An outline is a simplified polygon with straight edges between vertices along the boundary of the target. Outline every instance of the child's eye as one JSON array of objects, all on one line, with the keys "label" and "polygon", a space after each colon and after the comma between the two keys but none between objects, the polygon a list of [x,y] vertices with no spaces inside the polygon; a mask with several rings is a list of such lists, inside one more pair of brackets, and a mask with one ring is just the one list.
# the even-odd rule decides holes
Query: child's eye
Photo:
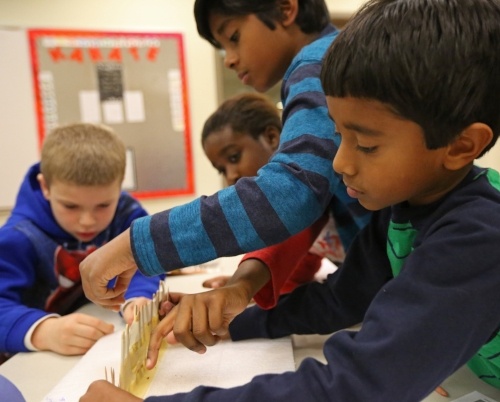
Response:
[{"label": "child's eye", "polygon": [[341,133],[337,131],[334,132],[334,137],[341,137]]},{"label": "child's eye", "polygon": [[238,163],[240,159],[241,155],[241,153],[237,153],[232,155],[231,154],[228,158],[228,161],[233,164]]},{"label": "child's eye", "polygon": [[239,39],[239,33],[240,32],[236,31],[230,36],[229,40],[232,42],[237,43]]},{"label": "child's eye", "polygon": [[67,205],[63,205],[65,209],[72,210],[77,209],[77,206],[76,205],[72,205],[66,204]]},{"label": "child's eye", "polygon": [[98,205],[98,208],[103,209],[109,208],[111,204],[107,203],[103,204]]},{"label": "child's eye", "polygon": [[374,153],[378,148],[377,146],[369,147],[365,147],[358,145],[357,144],[357,149],[362,152],[365,153],[369,154],[370,153]]}]

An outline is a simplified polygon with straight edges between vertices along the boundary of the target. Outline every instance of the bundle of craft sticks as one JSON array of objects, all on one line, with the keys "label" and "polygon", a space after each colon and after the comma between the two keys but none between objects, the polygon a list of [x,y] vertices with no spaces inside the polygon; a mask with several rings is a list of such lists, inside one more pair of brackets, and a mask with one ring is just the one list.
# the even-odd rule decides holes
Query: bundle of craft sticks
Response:
[{"label": "bundle of craft sticks", "polygon": [[145,366],[146,358],[151,334],[158,324],[159,320],[159,309],[160,305],[163,301],[168,299],[168,290],[166,290],[165,282],[161,280],[158,291],[153,296],[149,303],[135,310],[134,319],[130,325],[127,324],[122,335],[121,360],[119,380],[119,387],[139,397],[143,397],[149,386],[155,374],[155,369],[149,371]]}]

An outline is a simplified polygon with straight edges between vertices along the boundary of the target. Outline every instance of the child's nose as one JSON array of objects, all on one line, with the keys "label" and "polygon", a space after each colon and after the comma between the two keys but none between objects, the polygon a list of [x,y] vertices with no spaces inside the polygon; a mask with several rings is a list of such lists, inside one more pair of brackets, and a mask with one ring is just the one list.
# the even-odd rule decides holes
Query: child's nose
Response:
[{"label": "child's nose", "polygon": [[230,50],[226,50],[225,53],[224,62],[224,66],[229,69],[233,69],[236,67],[237,57],[236,52]]},{"label": "child's nose", "polygon": [[236,167],[229,167],[226,171],[226,180],[228,184],[229,185],[234,185],[240,177],[240,175]]},{"label": "child's nose", "polygon": [[340,145],[334,158],[333,163],[333,167],[334,171],[342,175],[351,176],[355,173],[355,170],[353,162],[353,155],[350,155],[345,146]]},{"label": "child's nose", "polygon": [[79,223],[83,226],[90,226],[94,224],[95,223],[95,219],[92,213],[88,212],[83,212],[80,216],[80,218]]}]

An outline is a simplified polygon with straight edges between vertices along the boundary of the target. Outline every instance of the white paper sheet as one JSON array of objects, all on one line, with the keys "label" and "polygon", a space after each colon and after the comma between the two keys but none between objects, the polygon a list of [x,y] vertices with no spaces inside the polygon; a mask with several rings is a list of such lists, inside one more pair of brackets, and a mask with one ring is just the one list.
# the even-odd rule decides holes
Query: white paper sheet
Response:
[{"label": "white paper sheet", "polygon": [[[235,342],[226,341],[209,348],[204,355],[199,355],[180,345],[169,345],[158,367],[156,374],[146,395],[163,395],[189,391],[199,385],[207,385],[226,388],[243,384],[251,380],[254,376],[265,373],[278,373],[295,370],[292,345],[290,337],[276,340],[254,340]],[[119,378],[121,331],[115,333],[102,338],[96,344],[61,380],[44,398],[41,402],[77,402],[87,389],[91,382],[105,378],[105,367],[115,369],[115,379]]]},{"label": "white paper sheet", "polygon": [[97,124],[101,123],[101,115],[99,93],[95,90],[83,90],[79,92],[80,119],[83,123],[92,123]]},{"label": "white paper sheet", "polygon": [[476,391],[475,391],[471,393],[453,401],[451,402],[496,402],[496,401]]},{"label": "white paper sheet", "polygon": [[144,97],[142,91],[125,91],[124,96],[124,103],[126,118],[128,123],[137,122],[145,122],[145,116]]},{"label": "white paper sheet", "polygon": [[134,150],[131,148],[126,148],[126,165],[124,178],[122,182],[122,189],[125,191],[133,191],[137,189],[136,176],[136,172],[135,159]]},{"label": "white paper sheet", "polygon": [[124,122],[123,108],[123,104],[122,100],[108,100],[101,103],[104,116],[104,120],[106,124],[120,124]]}]

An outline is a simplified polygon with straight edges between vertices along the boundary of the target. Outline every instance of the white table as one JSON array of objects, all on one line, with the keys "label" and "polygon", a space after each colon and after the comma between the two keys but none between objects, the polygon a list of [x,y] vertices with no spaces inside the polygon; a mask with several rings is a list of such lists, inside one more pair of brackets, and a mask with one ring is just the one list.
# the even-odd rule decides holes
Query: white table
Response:
[{"label": "white table", "polygon": [[[16,385],[24,396],[27,402],[40,402],[60,380],[80,360],[81,356],[62,356],[52,352],[35,352],[33,353],[18,353],[0,366],[0,373]],[[222,258],[204,265],[209,272],[189,275],[173,275],[168,278],[169,290],[186,293],[193,293],[205,290],[202,286],[203,280],[219,275],[230,274],[234,271],[241,257],[234,257]],[[97,317],[115,325],[115,329],[124,328],[124,322],[118,314],[104,309],[92,304],[81,307],[80,312],[87,313]],[[0,394],[0,402],[2,402]]]},{"label": "white table", "polygon": [[[0,366],[0,374],[12,381],[21,391],[27,402],[39,402],[79,360],[80,356],[61,356],[51,352],[37,352],[33,353],[19,353]],[[477,379],[467,367],[463,367],[444,382],[443,386],[450,394],[449,398],[443,397],[434,392],[422,402],[450,402],[473,391],[478,391],[487,396],[500,402],[500,390],[494,388]],[[214,267],[211,272],[198,274],[173,276],[168,278],[169,290],[187,293],[192,293],[206,290],[201,285],[203,281],[216,275],[230,274],[241,257],[221,258],[216,265],[207,265]],[[294,359],[297,368],[305,357],[313,357],[322,362],[326,362],[322,350],[323,344],[329,336],[325,335],[292,335]],[[117,314],[93,305],[86,305],[82,310],[114,324],[116,328],[121,328],[125,325]]]}]

